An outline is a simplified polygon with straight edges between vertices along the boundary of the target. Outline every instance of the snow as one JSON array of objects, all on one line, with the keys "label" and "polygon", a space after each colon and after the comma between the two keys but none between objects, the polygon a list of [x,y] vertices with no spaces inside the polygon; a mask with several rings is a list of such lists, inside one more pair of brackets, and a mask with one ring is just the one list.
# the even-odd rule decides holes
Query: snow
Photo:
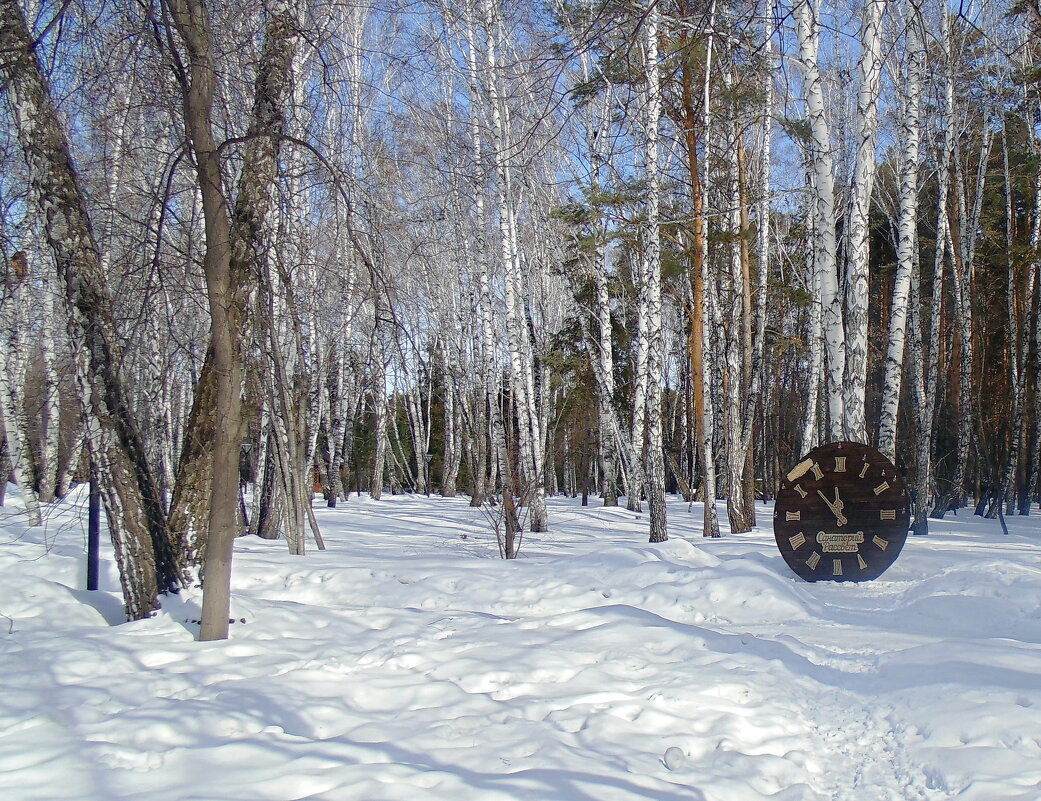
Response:
[{"label": "snow", "polygon": [[500,561],[487,518],[463,499],[356,496],[336,510],[315,506],[329,550],[294,558],[282,543],[242,537],[237,543],[230,640],[196,643],[200,590],[186,591],[151,619],[124,624],[112,554],[103,547],[102,592],[84,591],[84,492],[49,510],[44,527],[27,528],[15,489],[0,517],[0,797],[8,800],[147,801],[404,801],[425,800],[655,801],[897,801],[1041,799],[1041,530],[1038,518],[1008,518],[1010,533],[967,513],[935,523],[929,538],[910,538],[899,560],[880,580],[866,584],[803,583],[790,573],[773,544],[770,506],[758,506],[759,529],[715,541],[700,537],[701,508],[669,499],[669,543],[648,545],[646,516],[551,498],[551,532],[526,536],[518,561]]}]

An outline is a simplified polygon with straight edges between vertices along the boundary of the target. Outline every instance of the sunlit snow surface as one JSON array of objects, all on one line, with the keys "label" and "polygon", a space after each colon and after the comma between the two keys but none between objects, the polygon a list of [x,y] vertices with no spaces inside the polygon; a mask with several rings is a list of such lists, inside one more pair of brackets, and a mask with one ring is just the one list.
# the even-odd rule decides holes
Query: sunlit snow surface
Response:
[{"label": "sunlit snow surface", "polygon": [[50,510],[46,527],[25,530],[13,488],[0,522],[0,799],[189,801],[419,801],[824,800],[1041,800],[1041,516],[1008,519],[1011,534],[966,512],[935,523],[929,538],[910,538],[900,559],[881,579],[864,585],[802,584],[787,568],[773,545],[769,507],[758,507],[759,529],[710,542],[700,537],[701,506],[669,501],[669,543],[648,545],[646,517],[557,498],[550,503],[552,532],[526,537],[519,561],[500,561],[486,517],[463,499],[354,497],[335,511],[315,504],[329,550],[290,557],[282,541],[237,540],[231,640],[198,644],[199,590],[169,600],[152,620],[122,624],[117,578],[106,549],[102,593],[84,592],[84,494]]}]

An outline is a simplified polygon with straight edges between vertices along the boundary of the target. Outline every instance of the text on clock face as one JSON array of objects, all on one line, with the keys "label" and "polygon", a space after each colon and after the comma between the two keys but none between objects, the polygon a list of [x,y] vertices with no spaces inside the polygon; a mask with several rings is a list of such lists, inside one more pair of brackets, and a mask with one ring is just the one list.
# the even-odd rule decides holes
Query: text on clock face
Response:
[{"label": "text on clock face", "polygon": [[864,542],[865,536],[863,531],[852,533],[844,533],[838,534],[821,531],[814,537],[825,553],[857,553],[860,545]]}]

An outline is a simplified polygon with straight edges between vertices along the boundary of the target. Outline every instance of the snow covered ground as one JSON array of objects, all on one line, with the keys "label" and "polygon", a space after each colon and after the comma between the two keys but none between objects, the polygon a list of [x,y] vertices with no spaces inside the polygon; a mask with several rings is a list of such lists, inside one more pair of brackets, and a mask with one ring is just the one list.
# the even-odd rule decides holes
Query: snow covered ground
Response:
[{"label": "snow covered ground", "polygon": [[967,513],[938,523],[929,538],[910,538],[901,558],[880,580],[866,584],[803,584],[790,573],[773,545],[769,507],[760,507],[758,530],[709,542],[700,537],[700,507],[670,501],[670,542],[648,546],[645,517],[564,499],[551,500],[552,532],[526,538],[519,561],[500,561],[486,517],[464,500],[416,497],[356,498],[335,511],[315,506],[329,550],[292,558],[281,543],[241,538],[237,544],[231,639],[216,643],[196,643],[199,590],[187,592],[151,620],[122,624],[117,578],[110,560],[102,571],[106,592],[84,592],[83,492],[49,514],[45,528],[24,529],[15,497],[0,514],[0,799],[71,801],[294,801],[513,801],[695,801],[1041,800],[1041,517],[1009,519],[1010,534]]}]

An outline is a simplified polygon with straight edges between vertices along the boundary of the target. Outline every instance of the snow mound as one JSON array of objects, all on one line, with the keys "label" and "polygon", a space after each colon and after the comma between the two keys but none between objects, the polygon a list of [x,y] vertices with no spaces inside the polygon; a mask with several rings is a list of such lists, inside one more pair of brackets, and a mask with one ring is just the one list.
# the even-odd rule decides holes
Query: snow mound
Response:
[{"label": "snow mound", "polygon": [[215,801],[402,801],[423,800],[660,801],[1037,801],[1041,796],[1041,567],[1036,518],[1015,519],[1008,538],[978,519],[944,521],[929,538],[913,538],[892,570],[870,584],[802,584],[783,564],[767,527],[713,541],[700,537],[700,508],[670,503],[670,541],[648,545],[645,516],[553,499],[550,532],[526,536],[520,560],[501,561],[487,520],[463,500],[400,496],[377,502],[354,498],[336,510],[316,509],[329,550],[292,558],[281,543],[245,538],[237,542],[231,638],[221,643],[196,643],[200,590],[186,589],[149,620],[122,624],[116,575],[106,547],[102,592],[83,591],[82,499],[50,509],[47,528],[31,529],[19,521],[17,503],[4,513],[0,554],[0,614],[5,680],[0,686],[0,794],[11,799]]}]

